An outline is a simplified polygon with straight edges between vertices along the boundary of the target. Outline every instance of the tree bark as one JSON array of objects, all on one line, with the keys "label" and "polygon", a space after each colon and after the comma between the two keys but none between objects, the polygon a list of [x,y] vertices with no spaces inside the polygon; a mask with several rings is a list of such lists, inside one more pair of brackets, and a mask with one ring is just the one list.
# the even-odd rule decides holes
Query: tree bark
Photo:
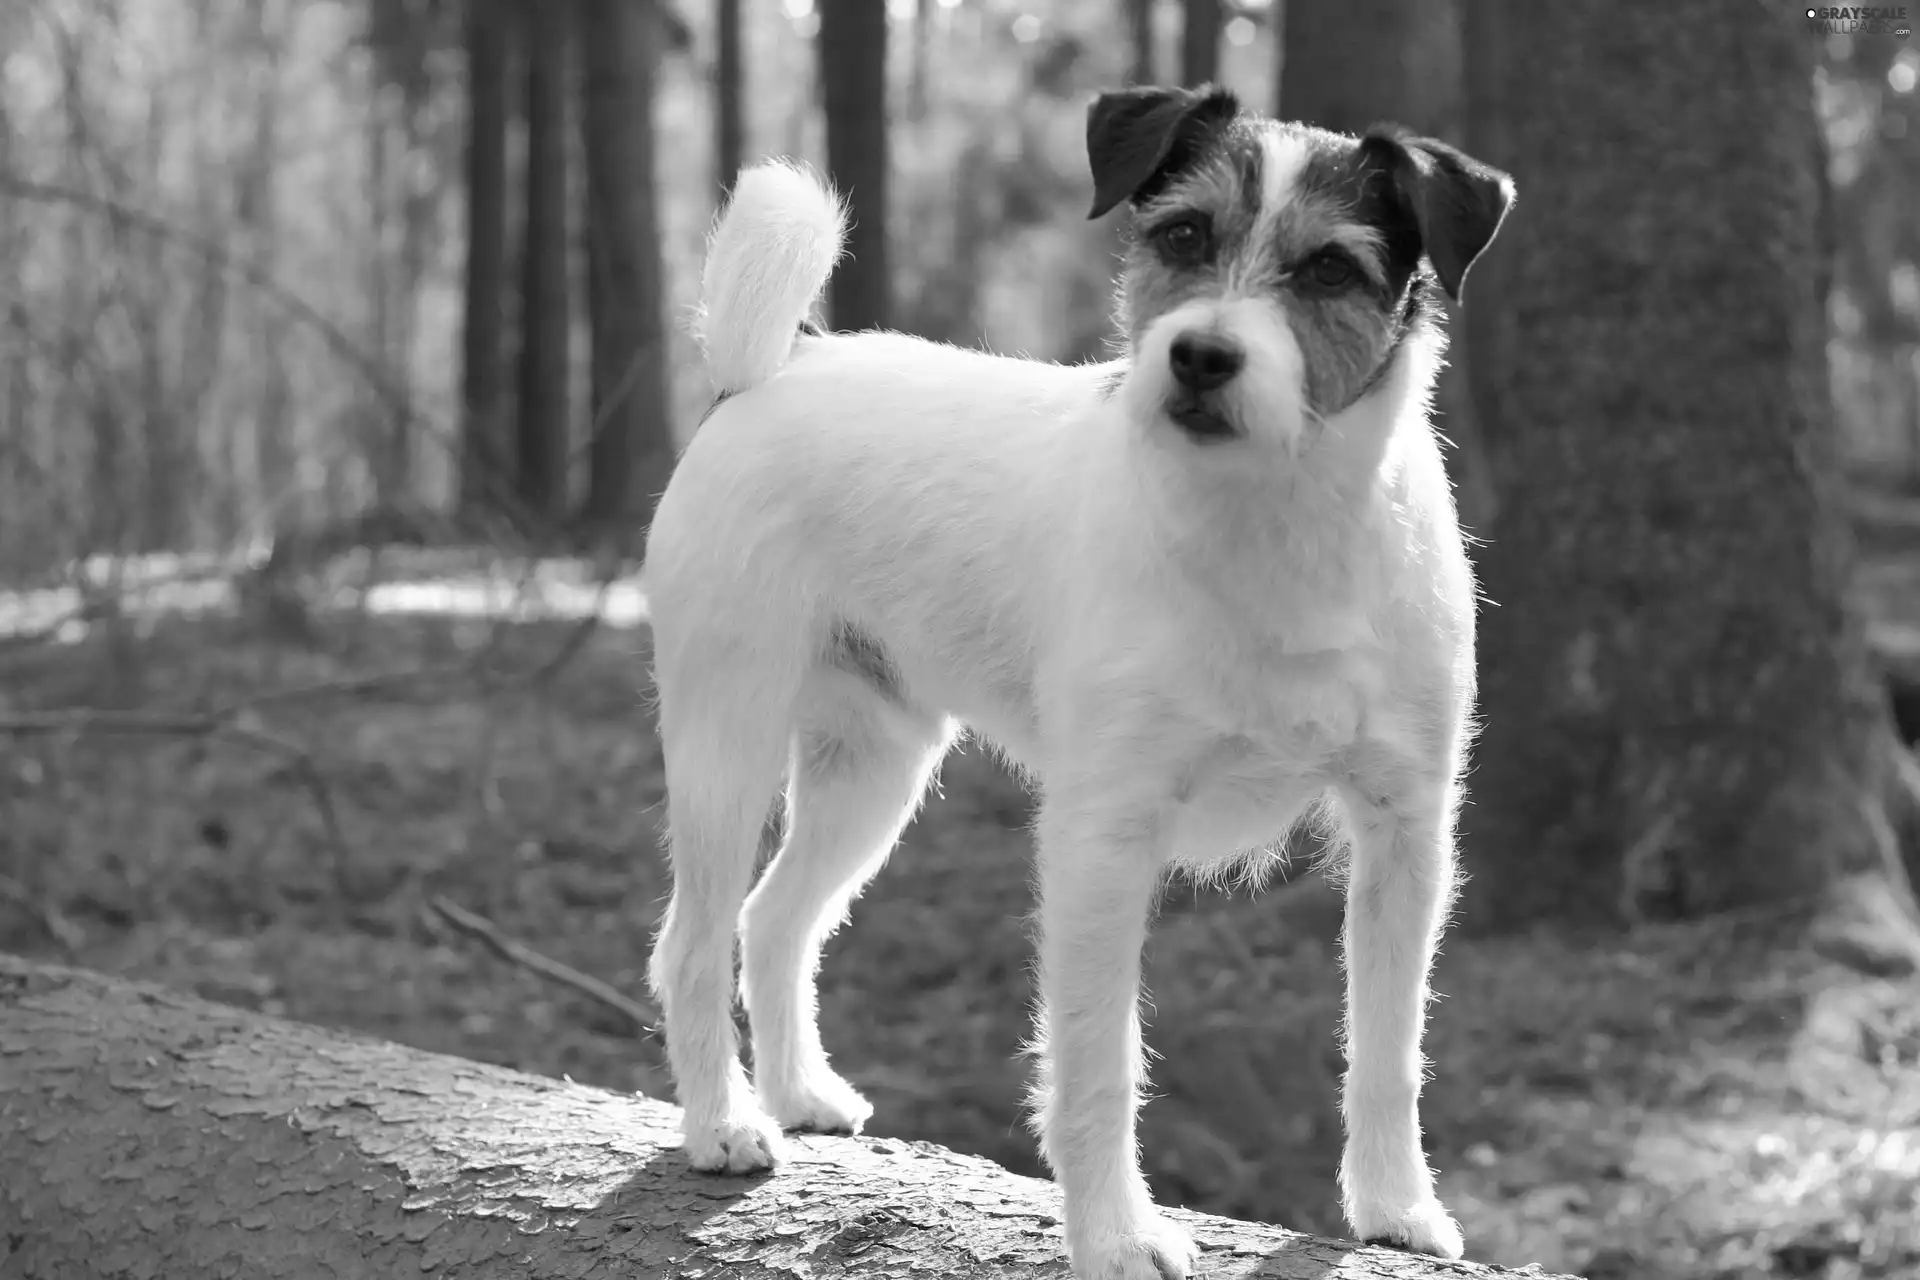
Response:
[{"label": "tree bark", "polygon": [[617,528],[637,535],[650,521],[652,508],[673,466],[660,237],[655,203],[653,85],[657,53],[652,6],[635,5],[628,0],[586,0],[582,10],[585,59],[584,137],[593,284],[591,375],[593,433],[584,523],[601,534]]},{"label": "tree bark", "polygon": [[1521,176],[1521,201],[1495,253],[1497,273],[1475,276],[1468,314],[1500,316],[1486,344],[1475,329],[1475,393],[1501,506],[1495,539],[1480,558],[1486,596],[1480,661],[1485,725],[1462,822],[1470,879],[1462,922],[1496,930],[1551,918],[1602,922],[1695,916],[1757,902],[1843,903],[1878,922],[1888,964],[1913,963],[1912,902],[1889,817],[1897,776],[1883,694],[1868,665],[1861,622],[1842,601],[1852,556],[1834,494],[1835,444],[1816,244],[1818,190],[1810,42],[1788,8],[1732,25],[1705,9],[1572,0],[1478,15],[1468,42],[1482,157]]},{"label": "tree bark", "polygon": [[563,519],[568,489],[570,329],[567,151],[567,22],[570,4],[525,7],[527,136],[525,241],[522,262],[521,344],[516,432],[518,492],[528,514],[549,530]]},{"label": "tree bark", "polygon": [[1219,73],[1219,49],[1224,15],[1222,0],[1185,0],[1182,45],[1182,84],[1189,86],[1197,86],[1215,81]]},{"label": "tree bark", "polygon": [[[470,1278],[733,1277],[934,1275],[1014,1280],[1064,1274],[1055,1188],[926,1144],[881,1138],[795,1138],[792,1162],[772,1178],[732,1180],[691,1173],[679,1155],[676,1109],[659,1103],[246,1013],[151,987],[0,956],[0,1187],[0,1272],[26,1280],[237,1275],[305,1277],[438,1273]],[[1207,1274],[1215,1280],[1394,1277],[1398,1280],[1514,1276],[1502,1269],[1447,1263],[1175,1210],[1208,1251]]]},{"label": "tree bark", "polygon": [[[1394,121],[1427,135],[1458,141],[1464,119],[1461,12],[1456,0],[1355,0],[1351,4],[1299,3],[1285,5],[1278,58],[1276,112],[1280,119],[1305,121],[1336,131],[1357,134],[1378,121]],[[1483,536],[1489,530],[1497,504],[1472,408],[1467,361],[1468,336],[1460,309],[1450,308],[1448,365],[1442,370],[1435,397],[1435,425],[1456,448],[1449,456],[1463,525]]]},{"label": "tree bark", "polygon": [[839,330],[887,328],[892,312],[887,227],[889,161],[886,69],[888,21],[884,0],[841,0],[821,6],[816,48],[826,126],[826,150],[831,179],[850,205],[849,257],[834,273],[828,289],[829,322]]},{"label": "tree bark", "polygon": [[467,245],[462,358],[462,418],[460,460],[460,510],[469,522],[489,508],[490,498],[505,472],[505,401],[503,380],[507,254],[506,214],[508,89],[505,35],[500,0],[468,0],[466,33],[469,71],[469,129],[466,158]]},{"label": "tree bark", "polygon": [[742,0],[718,0],[716,10],[715,133],[715,166],[716,184],[720,199],[725,199],[744,160],[745,144],[743,71]]}]

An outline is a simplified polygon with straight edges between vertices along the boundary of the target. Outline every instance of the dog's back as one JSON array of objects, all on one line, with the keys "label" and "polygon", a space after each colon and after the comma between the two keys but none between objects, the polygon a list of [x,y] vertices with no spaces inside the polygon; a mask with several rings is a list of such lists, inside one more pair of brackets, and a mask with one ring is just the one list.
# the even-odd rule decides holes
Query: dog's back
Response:
[{"label": "dog's back", "polygon": [[[681,615],[697,608],[706,635],[730,624],[819,649],[843,623],[886,635],[901,673],[926,699],[1003,736],[1016,736],[1030,715],[1012,672],[1032,660],[1007,644],[1024,629],[1010,623],[1046,593],[1046,550],[1060,540],[1059,476],[1070,473],[1077,412],[1118,367],[1069,366],[1005,357],[889,332],[820,333],[804,323],[840,252],[844,218],[833,194],[805,171],[777,163],[746,170],[714,233],[705,270],[700,328],[716,398],[659,505],[649,535],[646,582],[655,627],[656,661],[672,664]],[[899,571],[903,537],[923,570],[908,591]],[[1026,500],[1035,484],[1053,485],[1054,502]]]}]

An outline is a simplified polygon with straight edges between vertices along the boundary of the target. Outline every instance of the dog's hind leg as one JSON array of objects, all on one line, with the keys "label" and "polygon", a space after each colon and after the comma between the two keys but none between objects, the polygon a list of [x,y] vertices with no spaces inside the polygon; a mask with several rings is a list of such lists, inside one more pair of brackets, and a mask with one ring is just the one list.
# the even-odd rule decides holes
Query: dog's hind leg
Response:
[{"label": "dog's hind leg", "polygon": [[1462,1256],[1462,1233],[1435,1196],[1432,1172],[1423,1154],[1418,1107],[1425,1066],[1420,1047],[1429,994],[1429,974],[1455,885],[1453,788],[1436,779],[1395,786],[1398,795],[1368,796],[1349,789],[1342,796],[1353,844],[1343,944],[1347,981],[1347,1072],[1341,1101],[1346,1133],[1340,1178],[1345,1216],[1357,1238],[1447,1258]]},{"label": "dog's hind leg", "polygon": [[648,977],[663,1011],[668,1054],[681,1106],[688,1156],[695,1169],[739,1174],[770,1167],[779,1159],[778,1126],[759,1108],[740,1062],[734,1021],[735,941],[741,907],[751,886],[761,833],[782,773],[801,661],[789,664],[790,675],[762,654],[719,656],[711,649],[667,642],[657,622],[655,659],[668,796],[668,822],[673,891],[652,956]]},{"label": "dog's hind leg", "polygon": [[826,665],[809,674],[797,703],[784,844],[748,902],[742,917],[743,993],[751,1024],[754,1086],[765,1109],[787,1129],[856,1133],[872,1112],[864,1098],[829,1066],[817,1025],[816,975],[824,942],[845,920],[852,902],[887,858],[952,740],[953,727],[943,716],[907,706],[857,674]]}]

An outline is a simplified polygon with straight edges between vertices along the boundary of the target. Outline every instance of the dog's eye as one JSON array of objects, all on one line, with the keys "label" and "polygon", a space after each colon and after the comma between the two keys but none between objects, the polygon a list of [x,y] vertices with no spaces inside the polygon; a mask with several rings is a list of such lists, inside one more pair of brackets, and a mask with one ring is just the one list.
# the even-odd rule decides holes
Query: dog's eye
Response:
[{"label": "dog's eye", "polygon": [[1182,217],[1163,225],[1153,233],[1153,238],[1163,255],[1170,261],[1177,263],[1191,263],[1199,261],[1206,253],[1209,241],[1209,229],[1204,217]]},{"label": "dog's eye", "polygon": [[1362,276],[1358,265],[1346,252],[1336,249],[1326,249],[1315,254],[1301,267],[1300,274],[1320,289],[1337,290],[1353,283]]}]

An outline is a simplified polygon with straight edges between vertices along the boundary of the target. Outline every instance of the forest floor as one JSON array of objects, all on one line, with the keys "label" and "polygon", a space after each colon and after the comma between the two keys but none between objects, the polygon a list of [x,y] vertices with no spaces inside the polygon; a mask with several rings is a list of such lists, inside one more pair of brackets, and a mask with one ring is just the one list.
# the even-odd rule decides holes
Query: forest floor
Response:
[{"label": "forest floor", "polygon": [[[0,722],[28,731],[0,737],[0,948],[162,982],[221,1001],[618,1089],[668,1096],[660,1045],[610,1006],[504,960],[431,906],[437,894],[491,921],[502,934],[643,999],[644,958],[665,888],[659,837],[662,773],[645,697],[645,629],[451,616],[327,616],[290,634],[231,616],[161,616],[58,644],[0,644]],[[1760,915],[1580,940],[1550,935],[1448,943],[1430,1024],[1429,1150],[1475,1258],[1621,1280],[1915,1276],[1920,1262],[1920,982],[1870,978],[1791,945]],[[878,1105],[873,1132],[938,1141],[1038,1172],[1021,1116],[1028,989],[1028,799],[978,747],[968,747],[831,950],[822,979],[825,1035],[839,1065]],[[1338,901],[1315,875],[1252,896],[1173,891],[1150,952],[1157,1099],[1146,1110],[1144,1151],[1162,1199],[1336,1234]]]}]

